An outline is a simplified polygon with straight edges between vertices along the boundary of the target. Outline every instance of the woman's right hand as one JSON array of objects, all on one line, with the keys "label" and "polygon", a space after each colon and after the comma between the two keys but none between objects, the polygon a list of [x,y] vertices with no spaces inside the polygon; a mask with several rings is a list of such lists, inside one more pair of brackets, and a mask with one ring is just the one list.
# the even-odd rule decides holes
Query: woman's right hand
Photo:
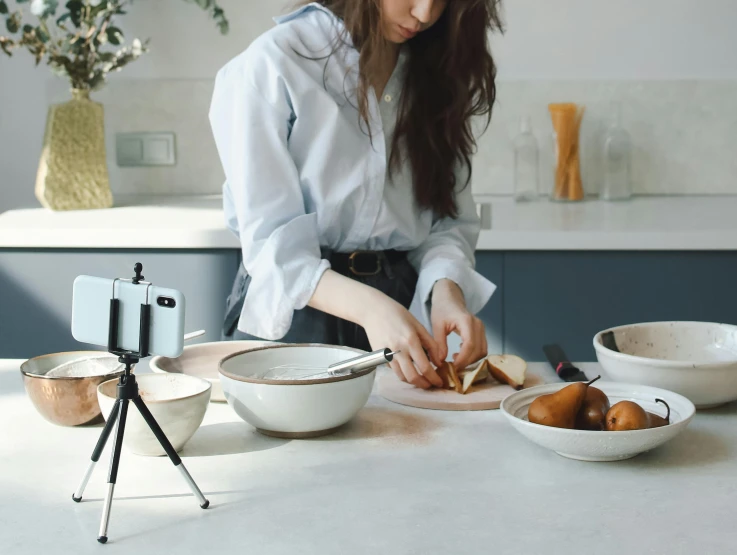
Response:
[{"label": "woman's right hand", "polygon": [[390,365],[400,379],[422,388],[428,388],[432,385],[442,388],[442,381],[432,366],[431,361],[437,366],[442,363],[440,347],[422,325],[403,306],[375,288],[351,279],[329,269],[322,276],[308,304],[314,308],[360,325],[365,329],[372,349],[376,350],[385,348],[402,352],[395,356]]},{"label": "woman's right hand", "polygon": [[402,351],[394,357],[390,365],[400,379],[417,387],[426,389],[432,386],[442,387],[443,383],[431,363],[438,365],[443,361],[439,358],[440,348],[431,335],[413,315],[400,304],[377,290],[369,306],[365,306],[360,323],[366,332],[372,349],[388,348],[394,351]]}]

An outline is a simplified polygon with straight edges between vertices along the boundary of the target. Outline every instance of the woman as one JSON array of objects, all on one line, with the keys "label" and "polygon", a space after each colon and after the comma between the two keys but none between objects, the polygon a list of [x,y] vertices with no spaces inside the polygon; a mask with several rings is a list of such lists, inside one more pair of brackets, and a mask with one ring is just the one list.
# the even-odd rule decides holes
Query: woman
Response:
[{"label": "woman", "polygon": [[422,388],[443,385],[434,368],[448,356],[447,335],[456,330],[463,342],[454,362],[462,368],[487,354],[484,324],[474,316],[486,303],[496,287],[474,271],[474,251],[480,227],[469,183],[474,139],[471,116],[485,116],[488,125],[495,96],[495,66],[488,48],[487,33],[500,27],[498,0],[325,0],[304,5],[294,13],[276,19],[277,24],[219,72],[209,116],[226,177],[224,203],[229,227],[241,238],[243,262],[228,302],[224,334],[227,338],[339,344],[369,350],[384,348],[401,351],[390,365],[401,379]]}]

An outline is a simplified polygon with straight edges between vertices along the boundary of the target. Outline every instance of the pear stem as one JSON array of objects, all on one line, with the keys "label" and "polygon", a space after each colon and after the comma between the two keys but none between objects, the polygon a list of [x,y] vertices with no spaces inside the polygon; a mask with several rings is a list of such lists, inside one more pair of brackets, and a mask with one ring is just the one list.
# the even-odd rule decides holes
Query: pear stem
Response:
[{"label": "pear stem", "polygon": [[589,386],[601,378],[601,375],[598,376],[587,383],[586,385]]},{"label": "pear stem", "polygon": [[657,403],[661,403],[666,406],[667,410],[667,415],[666,413],[665,419],[667,423],[670,423],[670,414],[671,412],[670,407],[666,401],[662,399],[656,399],[655,402]]}]

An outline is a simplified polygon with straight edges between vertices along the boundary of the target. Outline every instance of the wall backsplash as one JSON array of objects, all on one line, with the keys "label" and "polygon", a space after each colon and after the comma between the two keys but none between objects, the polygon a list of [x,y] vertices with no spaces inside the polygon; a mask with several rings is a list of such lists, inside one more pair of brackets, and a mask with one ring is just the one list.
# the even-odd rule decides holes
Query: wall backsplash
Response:
[{"label": "wall backsplash", "polygon": [[[214,84],[213,80],[131,80],[116,79],[111,81],[105,88],[92,95],[93,100],[101,102],[105,109],[107,159],[111,185],[114,194],[134,195],[207,194],[220,193],[224,178],[208,120],[208,113]],[[174,132],[176,136],[176,165],[159,167],[118,167],[116,163],[115,146],[115,134],[121,132],[145,132]],[[49,86],[50,102],[62,102],[70,97],[65,83],[55,79]]]},{"label": "wall backsplash", "polygon": [[586,106],[581,135],[582,176],[586,193],[597,194],[600,186],[600,140],[609,118],[612,101],[621,101],[624,125],[633,137],[633,190],[638,194],[668,195],[673,194],[737,194],[737,157],[733,145],[737,143],[737,81],[513,81],[500,83],[497,103],[490,131],[481,139],[474,167],[474,189],[481,193],[513,193],[513,161],[512,140],[519,131],[519,117],[524,114],[530,114],[541,151],[542,173],[548,191],[552,184],[553,149],[552,130],[547,104],[551,102],[576,102]]},{"label": "wall backsplash", "polygon": [[[737,157],[733,145],[737,143],[737,81],[535,81],[501,81],[492,125],[480,142],[474,165],[474,190],[480,194],[512,194],[513,158],[511,142],[518,131],[520,115],[530,114],[540,146],[543,184],[548,189],[552,183],[552,131],[547,106],[549,102],[576,102],[586,105],[587,109],[582,128],[582,171],[586,192],[594,194],[599,190],[599,139],[607,121],[611,100],[622,102],[624,124],[633,137],[633,176],[635,192],[639,194],[737,194]],[[134,80],[116,79],[93,97],[105,105],[108,160],[112,188],[116,194],[211,194],[220,192],[223,176],[207,118],[213,85],[213,80]],[[169,131],[176,133],[178,163],[173,167],[120,168],[116,165],[114,142],[116,132]],[[48,94],[49,102],[62,102],[70,97],[64,81],[49,81]]]}]

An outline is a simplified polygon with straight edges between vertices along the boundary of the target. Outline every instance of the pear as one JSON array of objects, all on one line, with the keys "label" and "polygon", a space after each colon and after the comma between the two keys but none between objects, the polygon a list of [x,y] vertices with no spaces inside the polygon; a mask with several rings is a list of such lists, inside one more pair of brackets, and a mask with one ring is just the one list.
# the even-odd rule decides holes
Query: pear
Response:
[{"label": "pear", "polygon": [[527,367],[527,363],[522,359],[514,355],[489,355],[486,359],[489,372],[498,382],[507,384],[518,390],[522,389],[524,385]]},{"label": "pear", "polygon": [[631,401],[620,401],[610,408],[606,416],[606,431],[625,431],[645,429],[649,427],[649,418],[647,412],[639,405]]},{"label": "pear", "polygon": [[528,410],[528,420],[533,423],[553,427],[573,429],[576,423],[576,417],[584,401],[589,386],[601,377],[600,376],[587,383],[577,382],[567,386],[554,393],[538,397],[533,401]]},{"label": "pear", "polygon": [[666,406],[667,412],[666,417],[662,417],[656,414],[648,412],[647,415],[648,415],[649,423],[648,427],[653,428],[665,426],[669,424],[670,416],[670,408],[666,401],[660,399],[656,399],[656,402],[661,403]]},{"label": "pear", "polygon": [[437,368],[437,372],[443,381],[443,385],[444,389],[452,389],[459,393],[462,393],[463,384],[457,373],[454,363],[445,361]]},{"label": "pear", "polygon": [[604,392],[594,387],[589,387],[586,392],[586,396],[577,415],[576,424],[576,429],[585,430],[600,431],[606,429],[606,415],[610,408],[610,403],[608,398]]},{"label": "pear", "polygon": [[489,377],[488,365],[488,361],[484,360],[474,369],[468,370],[458,374],[459,379],[462,383],[462,393],[465,394],[468,392],[472,385],[479,383],[485,380]]}]

